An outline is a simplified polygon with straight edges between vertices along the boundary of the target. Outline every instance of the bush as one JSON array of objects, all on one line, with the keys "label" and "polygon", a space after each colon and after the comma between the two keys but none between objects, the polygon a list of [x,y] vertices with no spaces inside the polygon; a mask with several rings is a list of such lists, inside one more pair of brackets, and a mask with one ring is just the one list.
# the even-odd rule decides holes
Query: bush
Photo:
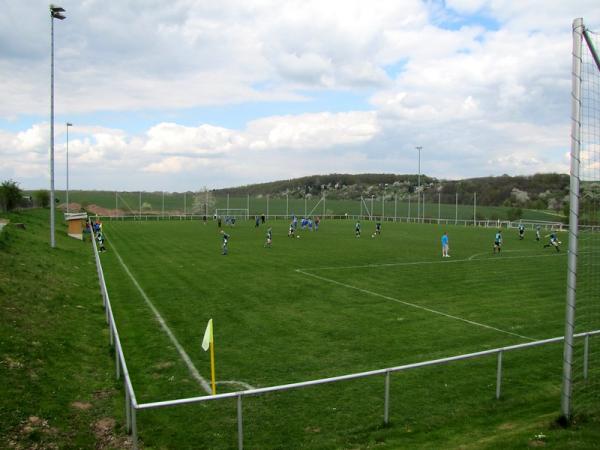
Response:
[{"label": "bush", "polygon": [[511,208],[507,210],[507,214],[508,220],[513,221],[514,221],[518,220],[522,218],[523,212],[521,208]]},{"label": "bush", "polygon": [[36,206],[45,208],[49,206],[50,202],[50,194],[48,190],[38,190],[33,193],[33,195]]},{"label": "bush", "polygon": [[23,194],[22,190],[18,187],[18,183],[14,181],[10,180],[5,180],[0,186],[0,206],[1,210],[5,212],[10,211],[14,209],[19,206],[22,200]]}]

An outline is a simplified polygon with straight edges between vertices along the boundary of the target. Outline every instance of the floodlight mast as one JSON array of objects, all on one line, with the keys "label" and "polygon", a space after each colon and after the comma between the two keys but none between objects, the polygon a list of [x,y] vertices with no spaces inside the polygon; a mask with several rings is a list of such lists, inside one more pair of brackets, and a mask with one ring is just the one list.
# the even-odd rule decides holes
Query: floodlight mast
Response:
[{"label": "floodlight mast", "polygon": [[416,148],[418,152],[418,185],[417,194],[418,204],[417,217],[419,222],[420,220],[420,209],[421,201],[420,197],[421,193],[421,188],[420,190],[421,184],[420,180],[421,176],[421,171],[420,167],[421,155],[422,146],[417,146]]},{"label": "floodlight mast", "polygon": [[54,180],[54,19],[64,20],[67,17],[62,14],[65,10],[61,7],[50,4],[49,10],[50,8],[51,26],[51,91],[50,132],[50,210],[50,242],[51,248],[55,248],[55,203]]},{"label": "floodlight mast", "polygon": [[66,204],[67,204],[66,208],[66,212],[69,213],[69,127],[73,127],[73,124],[67,121],[66,126],[66,131],[67,135],[66,144]]}]

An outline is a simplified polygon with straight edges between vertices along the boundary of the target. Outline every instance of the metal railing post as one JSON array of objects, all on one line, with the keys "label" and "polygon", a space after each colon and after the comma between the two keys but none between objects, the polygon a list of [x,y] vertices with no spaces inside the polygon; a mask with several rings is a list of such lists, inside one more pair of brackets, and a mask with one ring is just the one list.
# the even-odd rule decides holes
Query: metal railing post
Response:
[{"label": "metal railing post", "polygon": [[239,450],[243,450],[243,427],[242,404],[242,396],[238,394],[237,399],[237,414],[238,436],[238,446]]},{"label": "metal railing post", "polygon": [[120,379],[120,360],[119,356],[120,352],[120,348],[119,341],[115,341],[115,356],[116,376],[116,380]]},{"label": "metal railing post", "polygon": [[131,418],[131,425],[132,439],[132,443],[134,450],[138,450],[138,434],[136,416],[136,408],[131,405],[131,412],[130,410]]},{"label": "metal railing post", "polygon": [[388,370],[385,375],[385,387],[384,408],[384,423],[385,425],[389,424],[389,403],[390,381],[390,373]]},{"label": "metal railing post", "polygon": [[583,377],[586,381],[588,377],[588,366],[589,346],[589,334],[586,334],[584,340],[584,350],[583,371]]},{"label": "metal railing post", "polygon": [[500,350],[497,355],[497,374],[496,395],[496,399],[499,399],[501,394],[502,371],[502,360],[503,352],[504,351]]},{"label": "metal railing post", "polygon": [[[109,337],[110,345],[113,346],[114,346],[114,336],[113,325],[112,314],[110,314],[108,315],[109,321],[108,319],[109,333]],[[107,310],[108,312],[108,307]]]},{"label": "metal railing post", "polygon": [[131,433],[131,400],[129,390],[127,385],[127,381],[128,380],[124,379],[125,399],[125,403],[126,423],[126,427],[127,433]]}]

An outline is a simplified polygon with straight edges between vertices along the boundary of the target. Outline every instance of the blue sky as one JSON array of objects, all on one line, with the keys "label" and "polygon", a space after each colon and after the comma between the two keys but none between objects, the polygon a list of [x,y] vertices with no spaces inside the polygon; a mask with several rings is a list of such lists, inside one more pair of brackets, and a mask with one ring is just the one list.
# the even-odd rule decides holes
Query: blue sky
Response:
[{"label": "blue sky", "polygon": [[[225,0],[218,5],[196,0],[152,1],[68,1],[59,4],[66,9],[67,20],[55,23],[56,55],[56,140],[57,188],[65,183],[65,122],[72,122],[69,146],[71,186],[75,189],[194,190],[202,186],[223,187],[322,173],[345,172],[416,173],[416,145],[422,146],[423,171],[432,176],[455,179],[478,176],[568,171],[571,21],[582,16],[590,29],[600,29],[600,10],[594,1],[539,1],[517,2],[505,0],[391,1],[249,1]],[[0,19],[0,83],[5,86],[0,111],[0,179],[14,179],[27,189],[49,186],[49,16],[46,2],[3,2],[4,15]]]}]

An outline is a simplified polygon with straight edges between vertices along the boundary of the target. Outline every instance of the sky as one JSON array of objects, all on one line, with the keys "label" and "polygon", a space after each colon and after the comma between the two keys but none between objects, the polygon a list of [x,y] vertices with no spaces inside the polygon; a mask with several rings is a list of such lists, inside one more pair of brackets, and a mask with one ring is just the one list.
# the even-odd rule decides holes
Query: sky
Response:
[{"label": "sky", "polygon": [[[67,122],[71,122],[68,139],[70,189],[177,191],[217,188],[330,173],[418,173],[417,147],[421,147],[421,173],[443,179],[569,171],[572,20],[582,16],[588,29],[600,31],[600,10],[597,0],[238,0],[63,0],[57,4],[66,9],[66,21],[55,20],[55,189],[66,188]],[[35,0],[0,0],[0,181],[12,179],[25,189],[50,188],[50,17],[47,2]]]}]

